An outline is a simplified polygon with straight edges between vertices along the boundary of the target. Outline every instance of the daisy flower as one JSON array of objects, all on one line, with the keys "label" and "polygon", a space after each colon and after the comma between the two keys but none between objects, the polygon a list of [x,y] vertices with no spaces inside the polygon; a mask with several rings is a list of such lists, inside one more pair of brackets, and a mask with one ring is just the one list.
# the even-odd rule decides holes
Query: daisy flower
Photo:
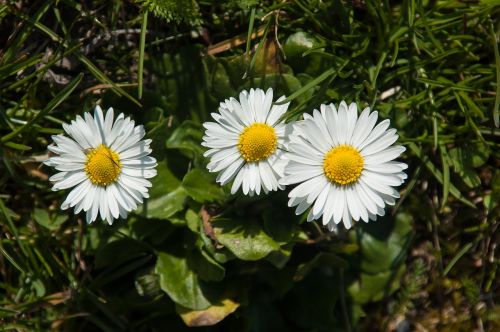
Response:
[{"label": "daisy flower", "polygon": [[[283,170],[285,162],[282,158],[286,126],[280,118],[287,110],[289,103],[281,105],[273,105],[273,89],[268,89],[266,93],[260,89],[250,89],[250,91],[241,91],[238,102],[234,97],[220,103],[219,113],[212,113],[212,117],[217,122],[207,122],[202,125],[206,130],[202,145],[210,149],[203,154],[211,159],[206,168],[211,172],[219,172],[216,181],[223,185],[234,179],[231,190],[233,194],[241,187],[244,194],[252,196],[255,194],[259,195],[262,191],[266,193],[284,188],[277,182],[283,175]],[[277,101],[281,101],[286,98],[282,96]]]},{"label": "daisy flower", "polygon": [[52,190],[56,191],[73,187],[60,208],[64,210],[74,206],[75,215],[81,211],[86,211],[86,219],[88,223],[93,222],[100,213],[101,220],[105,220],[110,224],[119,217],[125,218],[129,212],[137,208],[137,203],[142,203],[144,198],[148,197],[148,189],[152,183],[146,179],[155,177],[157,163],[155,158],[148,156],[151,152],[150,145],[151,139],[142,140],[145,134],[143,125],[135,126],[134,121],[122,113],[114,120],[113,108],[109,108],[105,116],[100,107],[96,106],[93,117],[89,113],[85,113],[83,118],[79,116],[69,124],[63,124],[63,128],[69,136],[59,135],[51,136],[55,144],[48,146],[49,150],[57,155],[48,159],[45,164],[53,167],[59,172],[51,177],[50,181],[54,183]]},{"label": "daisy flower", "polygon": [[385,214],[385,204],[393,205],[400,194],[392,187],[401,185],[407,177],[403,171],[407,168],[406,164],[394,161],[406,148],[392,145],[398,138],[395,129],[389,129],[389,120],[385,120],[376,125],[378,113],[365,108],[358,118],[356,103],[352,103],[349,107],[343,100],[337,110],[333,104],[320,106],[321,112],[315,109],[312,115],[304,114],[304,120],[297,122],[294,127],[285,157],[288,161],[285,171],[285,175],[279,182],[283,184],[300,184],[289,192],[289,206],[297,206],[295,214],[300,214],[312,206],[307,217],[308,221],[319,219],[332,231],[342,219],[345,228],[350,229],[353,219],[367,222]]}]

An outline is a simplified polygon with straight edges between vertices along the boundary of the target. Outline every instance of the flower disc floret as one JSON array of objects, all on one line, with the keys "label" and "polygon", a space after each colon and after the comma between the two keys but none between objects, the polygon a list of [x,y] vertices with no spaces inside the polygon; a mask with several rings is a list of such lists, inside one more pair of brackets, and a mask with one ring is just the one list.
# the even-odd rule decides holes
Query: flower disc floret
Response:
[{"label": "flower disc floret", "polygon": [[121,165],[118,154],[102,143],[98,147],[90,151],[87,155],[87,161],[85,165],[85,170],[91,182],[97,185],[106,186],[116,181],[121,171]]},{"label": "flower disc floret", "polygon": [[239,142],[238,146],[241,156],[248,162],[253,162],[268,158],[272,154],[275,152],[277,145],[277,137],[274,128],[264,123],[254,123],[243,130],[239,137]]},{"label": "flower disc floret", "polygon": [[363,158],[357,150],[351,146],[347,145],[341,145],[331,149],[325,156],[323,164],[323,169],[326,176],[330,181],[342,185],[347,185],[358,180],[361,175],[364,163]]}]

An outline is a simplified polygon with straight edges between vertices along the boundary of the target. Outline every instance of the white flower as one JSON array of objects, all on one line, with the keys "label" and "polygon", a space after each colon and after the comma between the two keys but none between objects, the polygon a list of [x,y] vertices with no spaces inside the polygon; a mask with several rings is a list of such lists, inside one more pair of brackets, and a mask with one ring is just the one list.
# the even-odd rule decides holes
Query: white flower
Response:
[{"label": "white flower", "polygon": [[[280,118],[287,110],[289,103],[281,105],[273,105],[273,90],[268,88],[267,93],[260,89],[251,89],[249,93],[245,91],[240,92],[240,102],[233,98],[220,103],[219,113],[211,113],[216,122],[207,122],[203,124],[206,130],[202,145],[210,149],[205,152],[204,157],[210,157],[210,161],[207,167],[210,172],[219,172],[216,181],[223,185],[234,179],[231,191],[233,195],[241,186],[244,194],[252,196],[255,194],[259,195],[261,191],[267,192],[284,188],[277,182],[283,175],[283,170],[285,162],[282,158],[286,126]],[[286,98],[283,96],[277,100],[281,101]]]},{"label": "white flower", "polygon": [[79,116],[69,124],[63,124],[64,131],[71,137],[60,135],[52,136],[55,145],[47,146],[49,150],[58,155],[47,160],[45,164],[53,167],[60,172],[54,175],[49,179],[54,183],[52,190],[72,189],[60,207],[64,210],[74,206],[75,215],[83,210],[86,214],[86,222],[91,223],[99,216],[110,224],[118,217],[125,218],[129,212],[137,208],[137,203],[142,203],[144,198],[149,197],[148,192],[151,182],[145,179],[155,177],[157,163],[155,158],[148,156],[151,152],[150,145],[151,139],[141,140],[146,135],[142,125],[136,126],[133,120],[121,113],[113,123],[114,114],[113,109],[109,108],[105,117],[100,107],[96,106],[93,118],[89,113],[85,113],[83,118]]},{"label": "white flower", "polygon": [[288,206],[297,206],[295,214],[301,214],[312,205],[307,218],[308,222],[322,217],[322,221],[331,231],[342,220],[346,228],[350,228],[352,219],[366,221],[375,220],[377,215],[383,216],[385,204],[393,205],[400,194],[392,187],[401,185],[407,177],[403,170],[407,168],[406,164],[394,161],[406,148],[399,146],[391,146],[398,138],[395,129],[388,129],[390,120],[385,120],[375,126],[378,114],[376,111],[371,113],[369,108],[365,108],[358,119],[356,103],[352,103],[349,107],[342,101],[337,112],[334,105],[321,105],[321,112],[314,110],[313,115],[304,114],[304,120],[296,123],[288,145],[289,152],[284,155],[288,162],[285,171],[285,176],[279,182],[283,184],[299,184],[289,194]]}]

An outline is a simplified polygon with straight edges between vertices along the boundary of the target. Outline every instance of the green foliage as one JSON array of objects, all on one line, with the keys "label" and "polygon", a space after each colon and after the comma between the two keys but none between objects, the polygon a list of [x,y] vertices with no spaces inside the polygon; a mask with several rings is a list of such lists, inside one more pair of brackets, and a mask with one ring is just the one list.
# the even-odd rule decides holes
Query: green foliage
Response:
[{"label": "green foliage", "polygon": [[201,16],[198,3],[194,0],[137,0],[137,2],[142,4],[149,11],[153,12],[158,17],[164,19],[168,23],[174,23],[178,24],[182,22],[191,25],[201,25]]},{"label": "green foliage", "polygon": [[[11,1],[0,5],[0,293],[0,329],[27,331],[183,331],[198,325],[209,331],[334,331],[415,330],[499,330],[497,234],[500,212],[499,129],[494,125],[498,115],[500,68],[497,43],[500,32],[499,8],[491,1],[470,2],[442,1],[236,1],[148,0],[135,2]],[[229,194],[229,186],[220,187],[207,169],[201,140],[204,134],[203,124],[218,107],[219,102],[251,87],[274,88],[275,98],[285,94],[290,102],[289,121],[324,104],[344,100],[377,109],[380,117],[390,119],[407,150],[402,158],[409,165],[407,182],[400,188],[401,198],[379,220],[330,233],[287,208],[287,191],[256,197]],[[62,133],[61,125],[97,105],[110,106],[144,124],[159,166],[148,199],[128,219],[109,226],[100,222],[86,226],[83,216],[59,208],[67,192],[51,192],[48,178],[52,171],[43,165],[51,135]]]}]

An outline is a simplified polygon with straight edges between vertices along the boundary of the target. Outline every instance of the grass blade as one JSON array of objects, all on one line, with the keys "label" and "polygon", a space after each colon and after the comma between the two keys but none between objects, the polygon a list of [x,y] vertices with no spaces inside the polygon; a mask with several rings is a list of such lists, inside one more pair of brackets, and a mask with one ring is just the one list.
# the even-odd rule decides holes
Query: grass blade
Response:
[{"label": "grass blade", "polygon": [[474,244],[474,242],[471,242],[466,245],[454,256],[446,267],[443,272],[443,275],[446,276],[452,268],[462,256],[470,250]]},{"label": "grass blade", "polygon": [[[408,144],[409,148],[413,151],[416,156],[419,157],[424,164],[427,168],[442,185],[444,185],[444,180],[443,175],[439,169],[431,162],[426,154],[415,144],[412,142]],[[476,208],[475,204],[469,200],[464,197],[460,192],[454,185],[450,183],[449,186],[449,192],[456,198],[465,204],[473,208]]]},{"label": "grass blade", "polygon": [[143,69],[144,61],[145,45],[146,33],[147,29],[148,11],[144,10],[142,21],[139,48],[139,52],[138,75],[138,98],[142,100],[143,84]]},{"label": "grass blade", "polygon": [[81,73],[72,81],[47,104],[45,108],[23,126],[18,128],[10,133],[3,136],[0,140],[3,143],[8,141],[30,128],[34,124],[42,117],[49,113],[62,103],[62,102],[68,98],[81,81],[83,77],[83,73]]},{"label": "grass blade", "polygon": [[255,8],[254,6],[251,10],[250,18],[249,22],[249,26],[247,36],[246,46],[245,55],[246,56],[248,57],[249,55],[251,43],[251,38],[253,30],[255,18]]},{"label": "grass blade", "polygon": [[492,36],[492,40],[495,57],[496,75],[496,89],[495,102],[493,112],[493,117],[494,123],[497,128],[500,126],[499,116],[500,96],[500,54],[499,54],[497,37],[493,27],[493,25],[490,21],[490,31]]}]

